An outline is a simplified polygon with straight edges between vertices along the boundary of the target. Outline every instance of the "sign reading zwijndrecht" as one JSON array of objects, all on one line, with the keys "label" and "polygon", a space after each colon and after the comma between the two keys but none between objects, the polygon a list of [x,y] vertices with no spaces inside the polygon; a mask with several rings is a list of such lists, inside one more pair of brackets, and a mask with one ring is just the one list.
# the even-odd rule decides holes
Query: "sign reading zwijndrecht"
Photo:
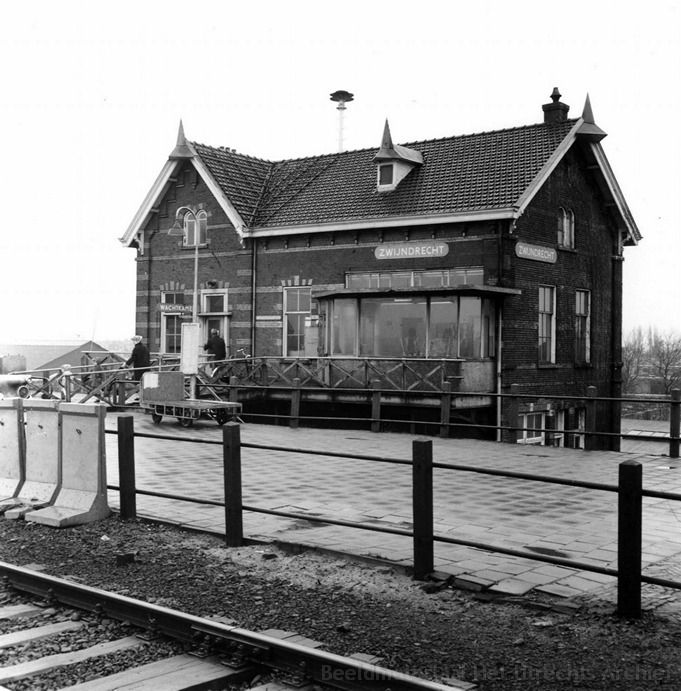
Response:
[{"label": "sign reading zwijndrecht", "polygon": [[374,254],[377,259],[423,258],[440,257],[446,256],[449,251],[449,245],[445,242],[406,242],[404,243],[386,243],[375,248]]},{"label": "sign reading zwijndrecht", "polygon": [[518,242],[515,247],[516,255],[521,258],[548,263],[555,263],[557,259],[557,251],[553,248],[539,246]]}]

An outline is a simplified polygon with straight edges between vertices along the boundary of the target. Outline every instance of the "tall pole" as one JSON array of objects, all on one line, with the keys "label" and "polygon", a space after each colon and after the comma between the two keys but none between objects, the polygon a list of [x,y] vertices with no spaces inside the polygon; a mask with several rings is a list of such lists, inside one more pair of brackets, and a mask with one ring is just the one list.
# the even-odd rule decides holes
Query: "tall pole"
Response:
[{"label": "tall pole", "polygon": [[337,107],[339,114],[339,123],[338,146],[338,151],[343,153],[343,120],[344,112],[346,108],[344,102],[341,101]]},{"label": "tall pole", "polygon": [[[193,291],[192,320],[193,323],[198,323],[198,255],[200,227],[198,218],[193,210],[190,212],[194,222],[194,242],[195,246],[194,259],[194,280]],[[190,374],[190,399],[196,399],[197,383],[197,374]]]}]

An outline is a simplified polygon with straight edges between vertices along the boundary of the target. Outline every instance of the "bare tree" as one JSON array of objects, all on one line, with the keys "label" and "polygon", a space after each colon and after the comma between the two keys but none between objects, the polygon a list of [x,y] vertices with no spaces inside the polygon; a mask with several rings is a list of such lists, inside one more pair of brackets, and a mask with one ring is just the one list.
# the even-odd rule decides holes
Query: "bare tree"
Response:
[{"label": "bare tree", "polygon": [[651,333],[649,346],[650,362],[651,369],[658,378],[663,387],[665,394],[670,395],[672,389],[681,387],[681,334],[670,331],[662,335],[655,332]]},{"label": "bare tree", "polygon": [[643,373],[647,351],[646,342],[646,338],[640,326],[627,334],[622,346],[622,387],[623,393],[633,393],[636,382]]}]

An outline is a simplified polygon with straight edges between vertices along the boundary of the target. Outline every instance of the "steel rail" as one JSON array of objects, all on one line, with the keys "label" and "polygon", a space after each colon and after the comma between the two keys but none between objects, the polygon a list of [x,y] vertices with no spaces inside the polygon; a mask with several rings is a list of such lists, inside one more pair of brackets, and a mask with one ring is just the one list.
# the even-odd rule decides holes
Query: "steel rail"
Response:
[{"label": "steel rail", "polygon": [[446,685],[422,679],[374,665],[357,659],[345,657],[216,621],[199,617],[70,581],[29,569],[0,561],[0,574],[15,588],[71,607],[99,613],[148,630],[151,634],[167,636],[195,646],[226,653],[226,666],[237,668],[252,664],[268,668],[288,679],[291,684],[297,686],[313,682],[348,691],[375,689],[379,691],[463,691],[471,688],[470,683],[463,686]]}]

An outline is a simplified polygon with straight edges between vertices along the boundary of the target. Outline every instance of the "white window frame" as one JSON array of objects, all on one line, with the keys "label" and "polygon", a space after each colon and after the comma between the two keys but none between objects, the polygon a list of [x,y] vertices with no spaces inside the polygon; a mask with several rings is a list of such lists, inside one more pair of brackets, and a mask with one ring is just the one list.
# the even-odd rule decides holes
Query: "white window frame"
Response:
[{"label": "white window frame", "polygon": [[[523,429],[518,429],[517,443],[529,445],[543,445],[545,442],[545,412],[539,411],[534,411],[518,415],[518,427]],[[538,432],[525,429],[524,428],[542,429],[542,431]],[[536,419],[529,420],[538,416],[540,424],[536,424]]]},{"label": "white window frame", "polygon": [[[538,306],[538,360],[539,364],[555,364],[556,360],[556,287],[548,285],[539,285]],[[550,340],[549,349],[550,351],[548,360],[544,359],[540,359],[542,351],[542,339],[546,337],[542,335],[542,315],[550,314],[549,321]],[[541,305],[541,290],[551,290],[551,312],[543,311],[540,309]]]},{"label": "white window frame", "polygon": [[[180,319],[179,323],[181,327],[183,312],[179,312],[175,313],[171,312],[165,312],[161,314],[160,351],[165,354],[173,355],[177,355],[181,352],[182,338],[182,333],[180,328],[178,340],[178,348],[177,352],[171,353],[166,350],[167,343],[166,339],[168,334],[167,327],[167,322],[169,318],[174,317]],[[164,304],[180,304],[173,301],[172,303],[167,303],[167,295],[181,295],[185,299],[185,293],[181,290],[169,290],[161,292],[161,302]]]},{"label": "white window frame", "polygon": [[[200,295],[200,308],[199,312],[200,336],[202,343],[206,343],[210,335],[211,328],[217,328],[220,336],[224,339],[226,344],[229,345],[229,316],[231,312],[229,308],[228,293],[228,289],[203,289]],[[218,295],[223,297],[223,310],[218,312],[209,311],[208,307],[209,297]]]},{"label": "white window frame", "polygon": [[[393,163],[385,163],[379,165],[377,171],[377,183],[379,188],[393,187],[395,184],[395,167]],[[382,182],[381,180],[382,172],[385,170],[390,170],[390,182]]]},{"label": "white window frame", "polygon": [[207,222],[208,216],[206,211],[201,210],[195,214],[190,213],[186,213],[183,220],[184,228],[183,247],[195,247],[196,239],[196,223],[198,223],[199,231],[198,243],[200,247],[207,245]]},{"label": "white window frame", "polygon": [[[283,329],[282,340],[282,357],[305,357],[305,317],[310,317],[312,304],[311,291],[311,287],[307,286],[285,286],[284,291],[282,329]],[[299,350],[295,355],[288,352],[288,314],[304,315],[302,318],[303,340],[303,349],[301,354]],[[309,306],[308,310],[289,310],[289,296],[293,290],[298,291],[307,291],[308,294]]]}]

